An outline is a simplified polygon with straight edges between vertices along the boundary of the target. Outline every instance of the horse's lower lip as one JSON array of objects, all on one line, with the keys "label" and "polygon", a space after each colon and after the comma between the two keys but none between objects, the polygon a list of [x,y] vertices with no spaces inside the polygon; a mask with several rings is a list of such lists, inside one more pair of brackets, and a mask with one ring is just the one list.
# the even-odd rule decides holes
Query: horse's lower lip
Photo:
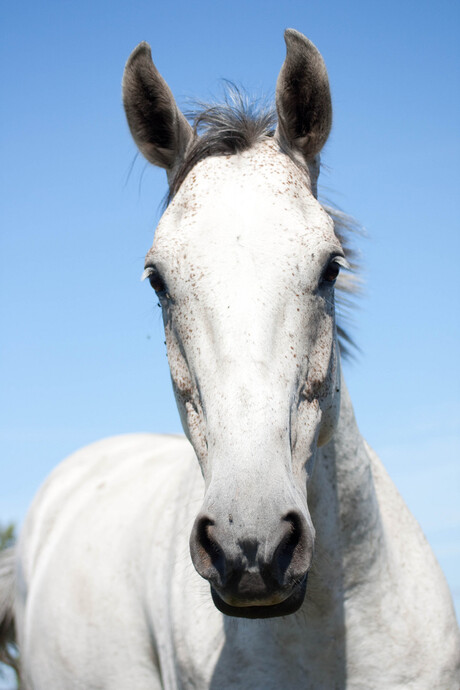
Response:
[{"label": "horse's lower lip", "polygon": [[306,589],[308,572],[304,577],[301,582],[296,585],[290,595],[280,603],[271,605],[251,606],[234,606],[226,603],[211,585],[211,592],[214,603],[217,609],[223,613],[229,616],[253,619],[268,618],[290,615],[298,610],[302,604],[304,600]]}]

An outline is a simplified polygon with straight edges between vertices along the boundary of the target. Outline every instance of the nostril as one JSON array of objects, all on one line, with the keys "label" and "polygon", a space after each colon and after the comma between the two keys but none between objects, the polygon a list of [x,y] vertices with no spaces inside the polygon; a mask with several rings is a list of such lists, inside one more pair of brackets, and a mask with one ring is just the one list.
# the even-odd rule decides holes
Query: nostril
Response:
[{"label": "nostril", "polygon": [[[225,564],[224,553],[213,533],[215,523],[210,517],[203,516],[198,518],[196,524],[195,541],[197,549],[198,563],[194,558],[196,568],[201,575],[207,579],[211,578],[215,571],[219,574],[221,582],[224,578]],[[194,549],[192,547],[192,559]]]},{"label": "nostril", "polygon": [[216,523],[209,518],[203,517],[198,519],[197,526],[197,539],[202,549],[204,549],[207,554],[210,554],[216,547],[217,543],[213,540],[210,532],[210,528]]},{"label": "nostril", "polygon": [[300,515],[294,511],[290,511],[282,519],[284,523],[283,536],[275,552],[275,560],[277,567],[279,580],[284,581],[287,570],[303,570],[304,566],[304,532],[302,519]]}]

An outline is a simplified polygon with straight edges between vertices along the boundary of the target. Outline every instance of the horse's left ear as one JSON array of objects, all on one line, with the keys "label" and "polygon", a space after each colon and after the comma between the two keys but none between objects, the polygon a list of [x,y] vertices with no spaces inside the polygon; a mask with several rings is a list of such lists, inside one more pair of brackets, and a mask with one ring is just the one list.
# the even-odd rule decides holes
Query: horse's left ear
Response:
[{"label": "horse's left ear", "polygon": [[193,136],[193,129],[179,109],[167,84],[156,68],[152,60],[150,46],[143,41],[132,53],[127,62],[124,73],[122,86],[124,107],[131,133],[141,153],[153,164],[165,168],[170,174],[181,160],[187,146]]},{"label": "horse's left ear", "polygon": [[279,75],[276,88],[276,105],[278,116],[278,126],[276,134],[282,144],[300,152],[307,162],[312,164],[327,140],[332,124],[332,106],[327,71],[322,56],[312,42],[300,33],[292,29],[287,29],[284,35],[287,51],[286,58]]}]

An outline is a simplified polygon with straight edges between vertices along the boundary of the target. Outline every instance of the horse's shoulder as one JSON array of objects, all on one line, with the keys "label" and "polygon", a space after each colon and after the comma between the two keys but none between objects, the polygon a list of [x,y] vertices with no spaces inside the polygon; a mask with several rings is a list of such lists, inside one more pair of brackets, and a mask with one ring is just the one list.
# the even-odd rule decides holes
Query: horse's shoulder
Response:
[{"label": "horse's shoulder", "polygon": [[147,433],[132,433],[112,436],[94,442],[87,445],[68,456],[56,469],[63,468],[71,464],[78,464],[101,462],[108,460],[112,462],[122,462],[130,458],[147,454],[157,456],[169,451],[179,451],[190,446],[184,435]]},{"label": "horse's shoulder", "polygon": [[45,481],[38,495],[39,500],[42,493],[49,492],[51,487],[57,488],[65,492],[66,485],[72,485],[73,490],[81,483],[85,483],[99,477],[107,477],[124,471],[133,472],[143,466],[144,468],[153,467],[164,459],[170,461],[175,459],[180,460],[190,455],[190,445],[183,435],[164,435],[149,433],[137,433],[113,436],[92,443],[76,451],[63,460],[51,473]]},{"label": "horse's shoulder", "polygon": [[[383,656],[388,653],[388,669],[393,652],[389,639],[399,648],[400,657],[410,678],[410,668],[414,668],[414,686],[407,680],[407,687],[425,687],[420,678],[427,679],[426,687],[451,687],[445,678],[457,678],[460,671],[460,636],[450,594],[445,578],[420,526],[409,510],[375,451],[365,443],[371,463],[372,475],[381,518],[384,529],[385,549],[388,555],[389,569],[383,574],[384,590],[378,595],[386,600],[387,645],[381,647]],[[386,626],[380,621],[380,629]]]},{"label": "horse's shoulder", "polygon": [[[118,687],[129,687],[124,680],[128,670],[135,687],[148,687],[158,687],[149,645],[139,644],[139,640],[148,634],[142,612],[146,573],[150,571],[151,552],[164,543],[161,519],[168,506],[178,504],[174,499],[178,483],[186,481],[188,467],[197,465],[190,445],[183,437],[148,434],[132,434],[105,439],[82,448],[59,464],[45,482],[30,510],[22,530],[17,554],[18,590],[16,613],[20,645],[28,650],[27,663],[36,663],[37,673],[48,674],[43,658],[64,659],[69,673],[80,679],[81,687],[105,687],[104,664],[109,664]],[[35,630],[64,630],[62,635],[42,635]],[[88,648],[98,649],[98,655],[87,656]],[[114,657],[112,649],[122,650]]]},{"label": "horse's shoulder", "polygon": [[170,483],[183,477],[194,458],[194,453],[188,441],[183,436],[144,434],[123,435],[107,438],[84,447],[63,460],[51,473],[42,485],[27,515],[21,534],[21,552],[27,570],[34,567],[44,547],[66,538],[79,530],[94,530],[94,524],[109,524],[125,520],[143,505],[155,504],[159,493],[165,497],[174,490]]}]

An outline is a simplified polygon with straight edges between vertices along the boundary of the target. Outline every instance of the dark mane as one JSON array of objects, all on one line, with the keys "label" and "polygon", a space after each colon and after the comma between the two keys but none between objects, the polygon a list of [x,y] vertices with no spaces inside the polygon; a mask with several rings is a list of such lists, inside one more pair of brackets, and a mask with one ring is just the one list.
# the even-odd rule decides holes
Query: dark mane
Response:
[{"label": "dark mane", "polygon": [[[169,180],[170,186],[165,205],[170,203],[191,170],[201,161],[211,156],[234,155],[249,149],[263,139],[273,137],[277,122],[277,115],[274,107],[249,98],[247,94],[231,83],[227,82],[223,103],[199,103],[196,109],[186,114],[194,130],[195,136],[180,165]],[[351,238],[362,230],[352,217],[324,202],[323,207],[333,220],[335,232],[342,246],[351,270],[341,273],[337,282],[338,332],[340,347],[342,356],[349,357],[358,349],[353,339],[342,324],[350,320],[350,313],[354,305],[353,296],[360,292],[360,282],[358,274],[359,265],[356,252],[352,246]],[[298,164],[293,156],[294,163]]]},{"label": "dark mane", "polygon": [[227,81],[223,103],[201,103],[193,110],[186,113],[193,127],[195,137],[182,162],[170,181],[170,188],[167,200],[168,204],[175,195],[188,174],[197,163],[210,156],[231,155],[239,153],[249,149],[258,142],[265,138],[273,136],[277,121],[276,111],[272,105],[268,106],[249,98],[247,94],[231,83]]}]

